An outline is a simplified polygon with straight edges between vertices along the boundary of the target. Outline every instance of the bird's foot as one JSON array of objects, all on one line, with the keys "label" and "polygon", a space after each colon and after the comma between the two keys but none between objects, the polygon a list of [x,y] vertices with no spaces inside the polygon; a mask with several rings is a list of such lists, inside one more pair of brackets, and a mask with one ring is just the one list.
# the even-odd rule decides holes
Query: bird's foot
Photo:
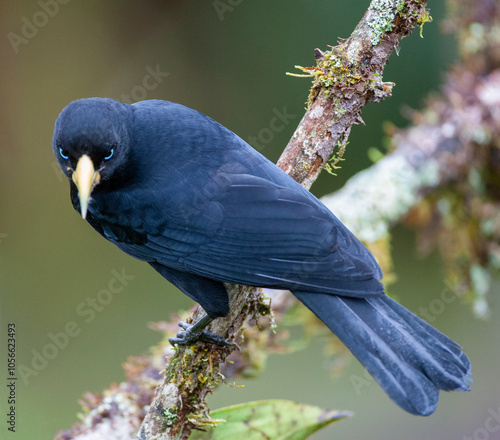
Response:
[{"label": "bird's foot", "polygon": [[179,326],[183,328],[184,330],[180,332],[174,337],[169,338],[169,342],[173,345],[180,345],[184,346],[193,344],[199,341],[211,343],[221,346],[225,346],[228,347],[233,345],[223,338],[203,329],[214,319],[206,315],[197,322],[193,324],[189,324],[185,322],[179,322]]}]

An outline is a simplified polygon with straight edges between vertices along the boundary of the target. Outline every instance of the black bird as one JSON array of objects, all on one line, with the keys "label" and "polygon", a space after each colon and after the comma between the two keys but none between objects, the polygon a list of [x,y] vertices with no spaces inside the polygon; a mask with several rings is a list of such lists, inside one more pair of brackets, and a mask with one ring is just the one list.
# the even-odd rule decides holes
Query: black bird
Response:
[{"label": "black bird", "polygon": [[147,262],[165,278],[202,306],[208,315],[192,326],[182,324],[184,330],[171,342],[184,345],[209,336],[203,330],[209,322],[228,313],[229,299],[223,283],[233,283],[289,290],[321,319],[347,346],[395,402],[411,414],[430,415],[437,406],[440,390],[469,390],[470,361],[457,344],[384,294],[381,270],[371,253],[318,199],[231,131],[201,113],[175,103],[157,100],[142,101],[131,105],[104,98],[90,98],[71,102],[60,114],[55,125],[53,149],[63,171],[70,179],[72,205],[99,233],[128,254]]}]

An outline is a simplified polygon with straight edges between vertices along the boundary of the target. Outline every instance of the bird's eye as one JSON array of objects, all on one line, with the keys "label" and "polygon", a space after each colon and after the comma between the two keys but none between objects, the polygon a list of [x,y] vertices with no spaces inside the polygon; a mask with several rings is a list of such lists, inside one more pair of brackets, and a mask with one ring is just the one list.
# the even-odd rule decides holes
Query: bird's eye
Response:
[{"label": "bird's eye", "polygon": [[68,152],[61,147],[59,149],[59,153],[61,157],[65,160],[67,160],[69,157]]},{"label": "bird's eye", "polygon": [[112,158],[114,154],[114,148],[111,148],[107,156],[104,157],[104,160],[108,160]]}]

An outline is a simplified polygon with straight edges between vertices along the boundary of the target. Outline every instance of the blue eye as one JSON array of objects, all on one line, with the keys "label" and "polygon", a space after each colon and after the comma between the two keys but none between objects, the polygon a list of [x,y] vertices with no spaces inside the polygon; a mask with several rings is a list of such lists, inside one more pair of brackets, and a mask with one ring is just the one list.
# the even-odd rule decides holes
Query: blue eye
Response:
[{"label": "blue eye", "polygon": [[69,158],[69,157],[66,151],[61,147],[59,149],[59,153],[62,158],[66,160]]},{"label": "blue eye", "polygon": [[114,154],[114,148],[111,148],[108,155],[104,157],[104,160],[108,160],[112,158]]}]

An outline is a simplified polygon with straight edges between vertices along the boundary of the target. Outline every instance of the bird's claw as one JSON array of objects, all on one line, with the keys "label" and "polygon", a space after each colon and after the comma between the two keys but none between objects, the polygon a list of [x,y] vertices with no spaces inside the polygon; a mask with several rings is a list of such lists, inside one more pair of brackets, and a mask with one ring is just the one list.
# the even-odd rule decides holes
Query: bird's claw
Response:
[{"label": "bird's claw", "polygon": [[202,329],[201,330],[197,329],[195,324],[190,324],[181,321],[178,325],[185,330],[178,332],[176,337],[172,337],[167,340],[173,345],[178,345],[185,346],[193,344],[200,341],[202,342],[206,342],[221,346],[226,347],[232,346],[233,345],[224,339],[224,338]]}]

